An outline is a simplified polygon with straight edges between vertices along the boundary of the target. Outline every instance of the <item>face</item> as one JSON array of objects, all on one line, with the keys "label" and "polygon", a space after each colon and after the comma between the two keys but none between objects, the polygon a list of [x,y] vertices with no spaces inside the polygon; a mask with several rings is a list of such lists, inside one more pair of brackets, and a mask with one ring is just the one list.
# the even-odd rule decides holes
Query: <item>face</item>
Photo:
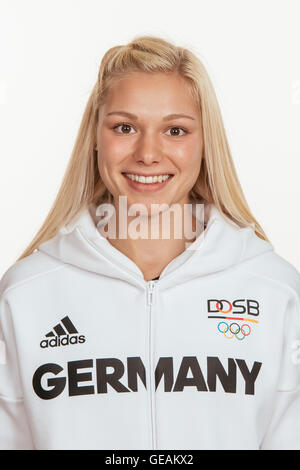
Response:
[{"label": "face", "polygon": [[[169,207],[176,203],[183,204],[190,202],[188,195],[199,174],[203,150],[203,139],[201,117],[200,113],[183,78],[176,74],[135,72],[115,82],[109,89],[105,102],[99,110],[96,147],[98,151],[98,164],[100,175],[104,183],[113,196],[117,208],[120,195],[127,197],[127,206],[136,203],[143,203],[149,212],[152,204],[161,204],[166,203]],[[146,177],[155,176],[159,179],[136,181],[137,175]],[[160,182],[167,175],[171,175],[167,180]]]}]

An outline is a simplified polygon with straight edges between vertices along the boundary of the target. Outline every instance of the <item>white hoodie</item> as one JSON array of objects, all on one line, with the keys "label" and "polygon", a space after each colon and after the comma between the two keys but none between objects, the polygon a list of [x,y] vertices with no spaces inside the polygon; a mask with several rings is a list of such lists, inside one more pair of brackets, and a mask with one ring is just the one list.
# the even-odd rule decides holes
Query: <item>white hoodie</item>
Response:
[{"label": "white hoodie", "polygon": [[256,236],[252,228],[240,228],[219,213],[212,205],[206,231],[193,244],[164,268],[158,281],[145,281],[142,272],[134,262],[111,245],[99,232],[90,211],[86,209],[50,240],[40,245],[39,249],[11,266],[2,277],[0,284],[0,449],[300,449],[300,275],[294,267],[274,252],[272,245]]}]

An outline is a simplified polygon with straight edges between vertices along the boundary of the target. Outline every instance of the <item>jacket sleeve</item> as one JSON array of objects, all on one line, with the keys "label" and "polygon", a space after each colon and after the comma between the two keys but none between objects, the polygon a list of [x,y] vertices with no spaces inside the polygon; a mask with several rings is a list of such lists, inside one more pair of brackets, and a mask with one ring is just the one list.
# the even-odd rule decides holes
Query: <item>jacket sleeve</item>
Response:
[{"label": "jacket sleeve", "polygon": [[283,344],[281,362],[280,374],[279,378],[273,406],[273,412],[267,432],[260,448],[264,450],[300,450],[300,296],[295,294],[292,299],[288,302],[285,319]]},{"label": "jacket sleeve", "polygon": [[34,447],[26,415],[18,365],[17,352],[15,344],[10,308],[3,295],[0,292],[0,450],[13,450],[34,449]]}]

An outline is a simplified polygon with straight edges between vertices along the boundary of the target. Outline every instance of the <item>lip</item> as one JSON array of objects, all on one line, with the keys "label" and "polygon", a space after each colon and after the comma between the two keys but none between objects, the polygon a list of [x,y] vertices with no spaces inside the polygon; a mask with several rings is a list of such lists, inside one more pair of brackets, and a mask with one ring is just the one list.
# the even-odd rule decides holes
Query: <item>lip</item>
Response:
[{"label": "lip", "polygon": [[144,177],[151,176],[168,175],[174,175],[171,173],[165,172],[151,173],[147,174],[145,173],[141,173],[128,171],[124,172],[126,171],[122,172],[123,175],[128,174],[133,174],[139,176],[146,176]]},{"label": "lip", "polygon": [[[175,175],[173,175],[165,181],[160,183],[146,183],[148,184],[137,182],[139,181],[134,181],[128,178],[125,174],[126,173],[122,173],[125,179],[132,188],[140,192],[152,192],[163,189],[169,182],[173,177]],[[168,173],[158,173],[157,175],[170,174]],[[147,176],[147,175],[143,174],[139,174],[139,176]],[[157,176],[153,174],[149,175],[148,176]]]}]

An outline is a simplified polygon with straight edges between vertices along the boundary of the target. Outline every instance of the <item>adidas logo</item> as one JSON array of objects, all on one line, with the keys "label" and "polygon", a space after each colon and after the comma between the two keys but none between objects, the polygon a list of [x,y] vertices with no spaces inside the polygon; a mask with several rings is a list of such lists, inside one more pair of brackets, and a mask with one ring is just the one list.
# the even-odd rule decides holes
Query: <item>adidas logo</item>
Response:
[{"label": "adidas logo", "polygon": [[51,331],[44,336],[47,338],[53,338],[40,341],[40,347],[43,348],[53,347],[66,346],[72,344],[85,343],[85,335],[79,335],[77,330],[72,322],[68,316],[65,316],[55,327],[54,325],[53,331]]}]

